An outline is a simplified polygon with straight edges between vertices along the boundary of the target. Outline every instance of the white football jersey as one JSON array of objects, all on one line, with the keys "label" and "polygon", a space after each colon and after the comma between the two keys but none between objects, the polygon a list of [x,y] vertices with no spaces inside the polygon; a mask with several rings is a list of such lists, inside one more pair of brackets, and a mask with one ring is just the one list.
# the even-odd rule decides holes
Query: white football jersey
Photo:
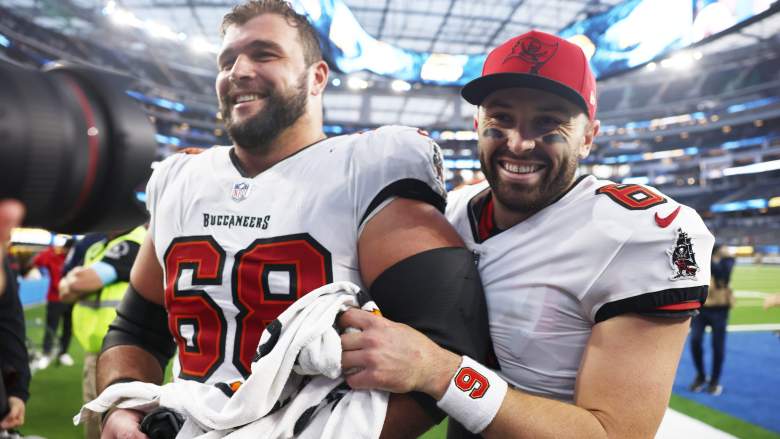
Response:
[{"label": "white football jersey", "polygon": [[705,298],[710,275],[710,258],[714,239],[697,213],[650,188],[637,185],[622,185],[588,176],[580,179],[563,197],[519,224],[484,239],[480,238],[480,212],[490,194],[486,182],[449,193],[447,216],[471,250],[478,252],[480,273],[487,299],[492,342],[502,375],[513,385],[528,392],[565,401],[573,401],[575,382],[583,351],[594,324],[620,314],[638,312],[663,314],[697,309]]},{"label": "white football jersey", "polygon": [[263,327],[300,296],[333,281],[348,281],[362,285],[356,245],[363,225],[394,197],[418,198],[443,208],[445,199],[439,147],[412,127],[383,127],[370,132],[327,139],[312,145],[283,160],[253,178],[244,177],[234,164],[229,147],[214,147],[196,155],[175,154],[158,164],[147,186],[147,206],[151,216],[150,231],[165,278],[165,305],[169,315],[169,327],[179,348],[176,377],[204,382],[232,382],[248,375]]}]

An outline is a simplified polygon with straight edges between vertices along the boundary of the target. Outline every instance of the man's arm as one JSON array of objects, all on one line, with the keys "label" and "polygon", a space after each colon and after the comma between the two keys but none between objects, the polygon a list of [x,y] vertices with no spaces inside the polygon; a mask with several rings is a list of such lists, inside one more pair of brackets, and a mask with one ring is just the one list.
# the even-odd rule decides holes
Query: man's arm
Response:
[{"label": "man's arm", "polygon": [[[97,375],[97,389],[99,393],[111,383],[119,379],[131,378],[142,381],[162,384],[163,372],[154,355],[136,346],[121,345],[109,348],[102,352],[98,360]],[[163,272],[156,258],[154,246],[151,236],[147,235],[140,248],[130,273],[130,282],[138,293],[145,299],[157,305],[162,305],[164,300]]]},{"label": "man's arm", "polygon": [[[463,247],[463,242],[441,213],[432,205],[419,201],[402,198],[398,198],[385,207],[368,222],[359,239],[358,245],[361,274],[366,285],[370,287],[381,273],[402,260],[425,251],[445,247]],[[435,422],[420,406],[416,401],[407,395],[392,394],[383,429],[383,437],[417,437],[431,427]],[[416,306],[413,302],[408,306]]]},{"label": "man's arm", "polygon": [[[575,405],[533,395],[510,388],[493,420],[481,434],[486,438],[652,438],[657,430],[669,400],[676,370],[688,329],[689,319],[670,319],[642,317],[633,313],[615,317],[595,325],[584,353],[576,384]],[[460,363],[458,356],[421,340],[421,335],[410,328],[367,313],[352,312],[350,318],[365,321],[360,324],[371,328],[375,338],[393,337],[394,344],[367,348],[372,359],[393,358],[393,362],[362,363],[368,370],[361,381],[350,383],[357,388],[380,388],[391,391],[413,388],[427,393],[438,400],[442,398]],[[414,368],[420,370],[418,374],[403,373]],[[350,362],[342,365],[346,368],[357,366]],[[436,361],[419,361],[431,357]]]},{"label": "man's arm", "polygon": [[652,438],[656,433],[668,404],[676,370],[688,330],[689,319],[677,319],[649,318],[636,315],[623,315],[605,321],[596,325],[584,353],[576,384],[575,405],[567,404],[525,394],[519,391],[509,391],[495,419],[482,434],[485,438],[514,437],[522,438],[557,437],[600,438]]},{"label": "man's arm", "polygon": [[[135,345],[117,345],[104,350],[98,358],[97,371],[97,389],[100,394],[110,383],[134,380],[162,384],[164,371],[153,354]],[[157,305],[162,305],[164,301],[163,272],[157,260],[151,234],[148,234],[140,248],[130,273],[130,282],[138,293],[145,299]],[[140,432],[139,426],[143,416],[140,412],[119,409],[112,412],[103,419],[102,438],[147,439],[147,436]]]},{"label": "man's arm", "polygon": [[58,287],[61,301],[68,303],[74,303],[87,294],[92,293],[103,288],[104,284],[97,272],[93,268],[85,267],[76,267],[68,273],[65,277],[60,280]]}]

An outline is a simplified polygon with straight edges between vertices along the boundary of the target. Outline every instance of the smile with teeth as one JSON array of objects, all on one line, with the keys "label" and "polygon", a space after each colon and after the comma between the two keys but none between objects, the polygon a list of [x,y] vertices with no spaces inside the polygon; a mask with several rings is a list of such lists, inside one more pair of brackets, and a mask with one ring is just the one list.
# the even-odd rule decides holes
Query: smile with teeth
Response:
[{"label": "smile with teeth", "polygon": [[528,174],[536,172],[542,169],[543,167],[542,165],[534,164],[519,165],[502,161],[499,163],[502,169],[508,172],[515,174]]},{"label": "smile with teeth", "polygon": [[237,104],[258,100],[261,98],[260,95],[256,94],[242,94],[240,95],[239,95],[234,98],[234,102]]}]

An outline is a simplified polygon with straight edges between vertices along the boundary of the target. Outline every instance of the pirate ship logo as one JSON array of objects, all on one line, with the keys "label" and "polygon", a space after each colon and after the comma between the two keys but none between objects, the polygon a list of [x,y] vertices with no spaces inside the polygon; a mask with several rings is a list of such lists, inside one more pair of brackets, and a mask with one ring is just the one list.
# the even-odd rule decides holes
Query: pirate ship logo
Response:
[{"label": "pirate ship logo", "polygon": [[535,37],[527,37],[517,41],[513,46],[510,54],[506,56],[503,62],[504,63],[513,58],[517,58],[531,65],[530,74],[538,74],[539,70],[554,56],[558,48],[558,43],[545,43]]},{"label": "pirate ship logo", "polygon": [[671,250],[666,250],[670,257],[670,261],[672,268],[671,280],[696,279],[696,275],[699,269],[695,259],[691,238],[682,229],[678,228],[677,235],[674,246]]}]

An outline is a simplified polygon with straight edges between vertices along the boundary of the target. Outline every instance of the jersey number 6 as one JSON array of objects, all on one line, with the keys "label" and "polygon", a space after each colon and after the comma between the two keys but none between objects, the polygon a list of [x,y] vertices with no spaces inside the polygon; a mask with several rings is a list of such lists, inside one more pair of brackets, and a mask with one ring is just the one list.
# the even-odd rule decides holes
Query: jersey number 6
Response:
[{"label": "jersey number 6", "polygon": [[[307,233],[257,240],[236,254],[232,270],[232,302],[237,310],[232,363],[245,378],[249,375],[251,365],[263,328],[272,321],[293,302],[310,291],[332,282],[331,254]],[[166,270],[165,301],[169,316],[169,328],[177,343],[181,368],[180,377],[204,382],[225,361],[227,323],[220,306],[202,289],[179,289],[179,280],[186,271],[192,272],[191,286],[222,285],[226,254],[220,245],[210,236],[194,236],[174,239],[166,252],[164,260]],[[281,294],[272,292],[269,286],[269,275],[273,272],[288,272],[290,281],[289,292]]]}]

